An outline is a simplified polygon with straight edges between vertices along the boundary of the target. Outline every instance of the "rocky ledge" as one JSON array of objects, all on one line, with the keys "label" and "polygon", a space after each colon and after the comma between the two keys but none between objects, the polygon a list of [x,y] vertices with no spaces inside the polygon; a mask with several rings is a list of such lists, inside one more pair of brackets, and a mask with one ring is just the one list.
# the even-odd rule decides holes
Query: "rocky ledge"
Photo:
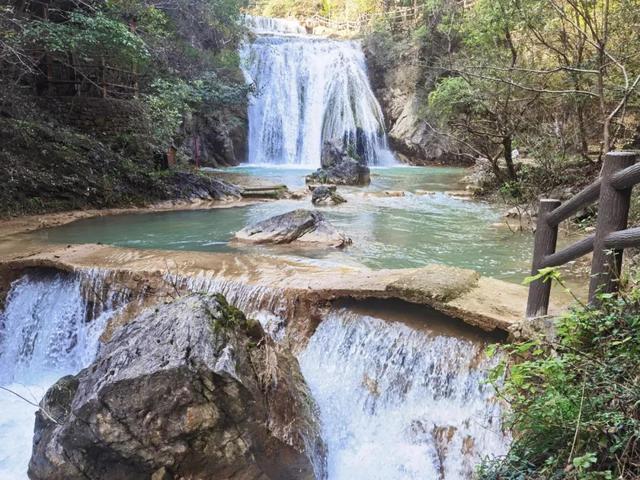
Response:
[{"label": "rocky ledge", "polygon": [[296,359],[265,336],[260,324],[250,320],[219,296],[192,295],[150,309],[131,322],[117,329],[90,366],[77,375],[62,378],[46,393],[36,417],[33,452],[29,467],[31,480],[138,479],[244,479],[275,480],[324,478],[324,466],[324,455],[324,446],[320,437],[315,405],[301,375]]},{"label": "rocky ledge", "polygon": [[351,239],[334,227],[320,212],[302,209],[298,209],[293,211],[267,219],[246,227],[235,234],[235,241],[260,244],[287,244],[295,242],[310,244],[324,245],[339,248],[346,246],[352,243]]},{"label": "rocky ledge", "polygon": [[201,200],[215,200],[238,199],[242,196],[240,188],[228,182],[204,175],[193,174],[186,172],[176,172],[165,181],[163,196],[166,198],[177,200],[185,199],[190,201]]},{"label": "rocky ledge", "polygon": [[362,160],[351,155],[349,151],[332,142],[326,142],[323,148],[321,158],[321,168],[306,177],[306,183],[311,184],[323,184],[344,185],[365,186],[370,184],[370,171],[368,167]]}]

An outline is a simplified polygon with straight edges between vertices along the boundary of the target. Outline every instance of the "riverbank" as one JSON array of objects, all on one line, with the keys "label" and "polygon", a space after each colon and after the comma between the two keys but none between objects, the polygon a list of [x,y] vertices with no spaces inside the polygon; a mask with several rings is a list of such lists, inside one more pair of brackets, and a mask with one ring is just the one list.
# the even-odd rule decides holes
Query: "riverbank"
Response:
[{"label": "riverbank", "polygon": [[189,200],[165,201],[138,207],[74,210],[34,215],[29,215],[0,219],[0,239],[13,235],[33,232],[37,230],[62,226],[79,220],[91,218],[130,214],[140,214],[158,212],[201,210],[223,208],[252,205],[264,201],[257,199],[228,198],[223,200],[205,200],[201,199]]}]

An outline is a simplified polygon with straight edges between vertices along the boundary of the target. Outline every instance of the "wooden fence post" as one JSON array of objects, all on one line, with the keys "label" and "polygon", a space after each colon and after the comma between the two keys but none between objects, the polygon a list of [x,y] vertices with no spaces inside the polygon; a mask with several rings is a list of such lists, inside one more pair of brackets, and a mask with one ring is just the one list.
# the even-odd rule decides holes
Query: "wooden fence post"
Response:
[{"label": "wooden fence post", "polygon": [[[547,220],[547,215],[561,204],[560,200],[550,199],[541,199],[540,201],[535,235],[532,268],[532,275],[537,274],[539,269],[543,267],[544,258],[548,255],[555,253],[558,229],[557,225],[550,225]],[[550,296],[551,283],[537,280],[530,284],[527,304],[526,317],[531,318],[547,314]]]},{"label": "wooden fence post", "polygon": [[623,250],[607,250],[605,246],[605,237],[613,232],[626,229],[630,204],[631,188],[618,190],[611,185],[611,177],[617,172],[634,164],[637,158],[637,154],[633,152],[608,152],[605,157],[601,175],[601,183],[596,231],[595,235],[589,294],[589,301],[593,303],[597,292],[610,293],[617,291],[619,287],[619,277],[621,270]]}]

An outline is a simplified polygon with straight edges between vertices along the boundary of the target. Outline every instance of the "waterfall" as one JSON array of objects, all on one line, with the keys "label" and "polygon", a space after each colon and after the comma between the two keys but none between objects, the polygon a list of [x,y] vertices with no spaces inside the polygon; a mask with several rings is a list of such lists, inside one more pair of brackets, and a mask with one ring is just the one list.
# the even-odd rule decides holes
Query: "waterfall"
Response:
[{"label": "waterfall", "polygon": [[305,34],[306,31],[297,20],[292,19],[245,15],[245,23],[255,34]]},{"label": "waterfall", "polygon": [[37,381],[57,373],[77,371],[92,360],[98,347],[98,338],[104,328],[109,309],[95,319],[91,318],[93,313],[85,300],[81,278],[74,275],[58,272],[50,274],[30,273],[13,283],[6,301],[6,309],[0,316],[0,363],[5,366],[0,373],[0,383]]},{"label": "waterfall", "polygon": [[490,363],[483,355],[483,345],[451,336],[433,334],[413,329],[401,323],[390,323],[373,317],[339,309],[329,315],[320,325],[299,358],[303,374],[320,408],[323,436],[328,448],[328,478],[332,480],[469,479],[482,456],[505,454],[509,439],[502,433],[500,407],[494,398],[490,387],[484,383]]},{"label": "waterfall", "polygon": [[[91,271],[75,274],[51,271],[35,271],[26,274],[11,284],[5,303],[5,309],[0,314],[0,386],[10,389],[37,405],[48,388],[63,375],[75,373],[92,361],[98,349],[100,336],[107,322],[117,307],[128,296],[118,292],[105,293],[108,289],[98,272]],[[22,479],[26,477],[27,466],[31,450],[35,407],[5,390],[0,390],[0,478]]]},{"label": "waterfall", "polygon": [[[413,328],[404,323],[387,321],[380,318],[348,308],[331,308],[298,356],[302,373],[319,407],[323,437],[328,449],[326,461],[328,480],[469,479],[481,457],[505,453],[510,438],[502,432],[501,408],[485,380],[493,362],[483,355],[484,341]],[[50,385],[63,375],[75,373],[92,361],[99,347],[99,337],[110,319],[135,298],[129,290],[115,288],[116,280],[98,269],[72,273],[42,271],[29,273],[12,283],[0,321],[0,384],[37,403]],[[274,287],[252,286],[203,273],[193,276],[165,274],[165,281],[176,289],[225,294],[229,301],[260,321],[275,339],[284,340],[284,330],[294,314],[297,299]],[[0,390],[0,478],[24,479],[31,449],[34,407],[5,391]]]},{"label": "waterfall", "polygon": [[211,294],[223,294],[228,302],[241,310],[247,315],[260,322],[266,333],[278,342],[284,340],[287,312],[296,309],[294,305],[281,289],[269,287],[248,285],[205,274],[200,274],[192,276],[183,276],[169,273],[164,276],[166,282],[176,288],[194,292],[205,292]]},{"label": "waterfall", "polygon": [[320,167],[322,144],[330,140],[353,146],[369,165],[386,165],[396,162],[387,145],[382,111],[369,85],[364,55],[359,43],[354,41],[340,41],[304,34],[304,29],[293,21],[260,17],[249,17],[247,22],[257,35],[254,41],[245,43],[241,50],[241,62],[247,81],[255,84],[256,90],[249,102],[249,164],[291,164]]}]

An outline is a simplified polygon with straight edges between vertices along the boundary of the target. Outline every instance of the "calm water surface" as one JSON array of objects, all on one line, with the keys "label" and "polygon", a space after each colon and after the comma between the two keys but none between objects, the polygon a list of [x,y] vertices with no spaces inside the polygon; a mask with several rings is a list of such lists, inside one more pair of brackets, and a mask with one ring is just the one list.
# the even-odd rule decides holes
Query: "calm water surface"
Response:
[{"label": "calm water surface", "polygon": [[[151,213],[92,218],[37,233],[40,237],[56,243],[102,243],[125,247],[175,250],[272,254],[331,264],[360,264],[373,268],[396,268],[419,267],[432,262],[475,269],[485,275],[520,282],[526,274],[530,257],[531,237],[526,234],[513,233],[506,228],[491,225],[501,222],[501,213],[488,204],[452,197],[441,192],[459,189],[465,170],[457,168],[421,167],[373,168],[371,186],[364,188],[344,187],[339,190],[349,199],[345,205],[320,208],[334,225],[348,234],[353,240],[352,246],[340,251],[329,249],[298,249],[294,247],[232,246],[228,244],[234,233],[249,223],[298,208],[313,208],[309,200],[284,200],[248,206],[208,210]],[[240,167],[225,170],[223,175],[242,183],[249,183],[257,178],[268,183],[285,183],[292,189],[304,186],[304,175],[310,171],[301,168]],[[376,196],[376,192],[401,189],[406,195],[399,197]]]}]

